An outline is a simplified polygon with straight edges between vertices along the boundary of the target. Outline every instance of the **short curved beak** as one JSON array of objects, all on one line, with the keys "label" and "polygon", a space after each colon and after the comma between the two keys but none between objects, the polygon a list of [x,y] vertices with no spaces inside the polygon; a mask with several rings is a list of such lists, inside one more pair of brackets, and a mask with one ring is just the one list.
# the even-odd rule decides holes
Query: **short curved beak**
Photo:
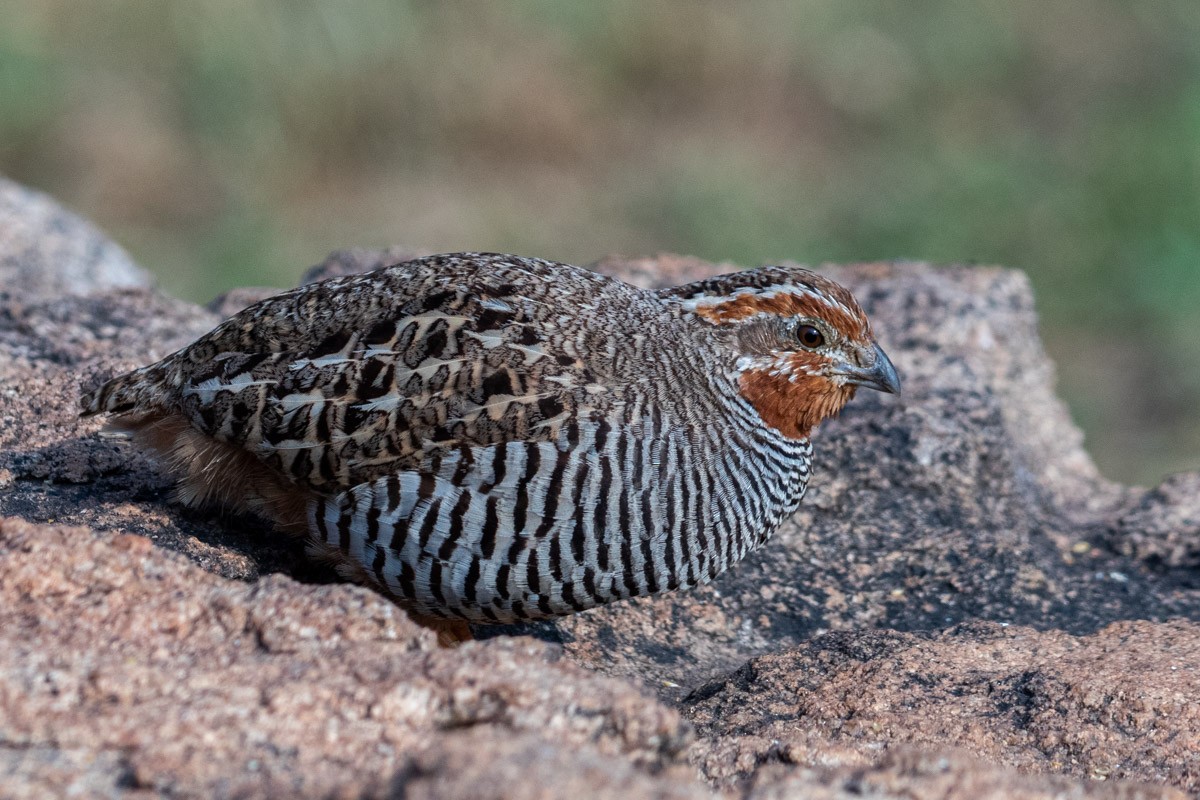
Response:
[{"label": "short curved beak", "polygon": [[866,366],[849,365],[838,371],[846,378],[848,383],[898,395],[901,391],[901,384],[899,376],[894,365],[878,344],[873,344],[873,359],[868,357]]}]

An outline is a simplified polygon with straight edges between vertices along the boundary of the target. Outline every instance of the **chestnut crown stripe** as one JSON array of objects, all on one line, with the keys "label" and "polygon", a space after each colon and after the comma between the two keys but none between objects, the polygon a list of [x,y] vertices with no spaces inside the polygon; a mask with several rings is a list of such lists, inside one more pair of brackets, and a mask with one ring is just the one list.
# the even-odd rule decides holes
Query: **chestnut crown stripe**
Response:
[{"label": "chestnut crown stripe", "polygon": [[[714,324],[723,325],[740,321],[759,314],[767,314],[788,317],[810,317],[821,318],[843,332],[865,340],[872,337],[869,320],[851,293],[843,287],[824,277],[804,270],[793,270],[792,281],[761,285],[729,286],[709,286],[704,282],[686,287],[700,291],[687,295],[677,294],[681,307]],[[727,276],[734,279],[743,274],[750,276],[757,272],[770,272],[778,268],[767,268],[753,272]]]}]

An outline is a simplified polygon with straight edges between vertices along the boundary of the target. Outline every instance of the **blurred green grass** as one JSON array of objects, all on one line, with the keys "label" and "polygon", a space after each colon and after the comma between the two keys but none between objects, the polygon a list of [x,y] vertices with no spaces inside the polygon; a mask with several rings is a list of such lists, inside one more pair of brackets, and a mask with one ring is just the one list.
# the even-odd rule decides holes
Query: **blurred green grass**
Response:
[{"label": "blurred green grass", "polygon": [[335,247],[400,243],[440,250],[501,249],[584,263],[608,252],[677,251],[750,265],[783,258],[811,262],[902,257],[1002,263],[1027,270],[1037,289],[1044,336],[1060,367],[1061,387],[1102,469],[1112,477],[1148,484],[1172,469],[1200,468],[1200,9],[1195,1],[1018,0],[996,4],[752,0],[454,2],[110,2],[0,1],[0,171],[57,196],[104,226],[173,292],[200,302],[236,284],[291,285],[301,270]]}]

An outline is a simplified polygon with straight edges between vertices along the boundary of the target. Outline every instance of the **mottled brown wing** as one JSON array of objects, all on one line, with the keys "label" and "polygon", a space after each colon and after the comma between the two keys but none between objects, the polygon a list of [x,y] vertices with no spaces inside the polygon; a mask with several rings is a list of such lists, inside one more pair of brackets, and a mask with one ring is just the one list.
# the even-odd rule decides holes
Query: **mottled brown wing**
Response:
[{"label": "mottled brown wing", "polygon": [[[546,262],[521,263],[449,277],[443,264],[435,281],[418,270],[399,277],[389,303],[381,302],[381,285],[363,286],[360,278],[324,287],[328,295],[316,302],[300,293],[292,301],[292,320],[281,319],[281,309],[250,308],[190,347],[208,351],[204,360],[178,355],[196,365],[181,380],[179,398],[183,414],[202,432],[250,451],[295,482],[324,491],[343,489],[400,469],[414,469],[430,454],[459,447],[554,439],[562,423],[586,412],[607,394],[611,381],[577,355],[566,319],[554,314],[555,297],[535,268]],[[579,270],[581,283],[575,290],[603,295],[611,283]],[[363,304],[353,304],[355,293],[365,294]],[[288,329],[304,325],[304,336]]]}]

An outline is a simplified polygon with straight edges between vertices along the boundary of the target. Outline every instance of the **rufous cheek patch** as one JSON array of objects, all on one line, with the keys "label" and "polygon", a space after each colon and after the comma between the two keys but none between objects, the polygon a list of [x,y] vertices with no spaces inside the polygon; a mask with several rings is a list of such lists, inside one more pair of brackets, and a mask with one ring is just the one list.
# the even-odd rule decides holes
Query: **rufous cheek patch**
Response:
[{"label": "rufous cheek patch", "polygon": [[765,423],[788,438],[801,439],[809,437],[812,431],[822,420],[837,415],[853,396],[855,387],[836,384],[823,375],[805,375],[803,371],[797,371],[790,375],[776,370],[750,369],[743,372],[739,379],[740,393],[753,406]]}]

